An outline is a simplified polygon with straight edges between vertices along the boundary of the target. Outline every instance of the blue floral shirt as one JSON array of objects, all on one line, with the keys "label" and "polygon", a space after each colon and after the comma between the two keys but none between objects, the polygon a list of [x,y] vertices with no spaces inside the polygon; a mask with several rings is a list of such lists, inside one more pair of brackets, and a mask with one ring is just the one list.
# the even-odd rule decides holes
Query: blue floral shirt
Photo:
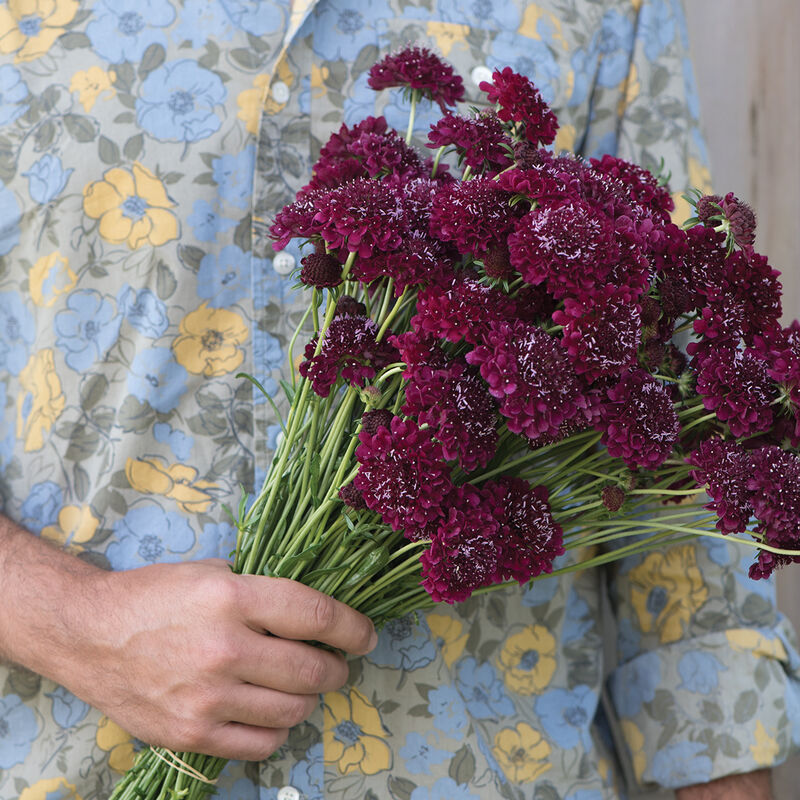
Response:
[{"label": "blue floral shirt", "polygon": [[[114,569],[230,554],[235,535],[221,508],[260,482],[281,429],[270,405],[234,376],[244,369],[257,377],[279,405],[290,340],[306,299],[290,290],[298,250],[274,254],[266,234],[271,217],[306,182],[318,150],[337,127],[379,112],[403,130],[407,112],[397,95],[370,91],[365,74],[380,53],[415,41],[440,51],[465,78],[469,104],[485,103],[476,86],[493,68],[507,65],[534,78],[562,122],[556,147],[596,156],[609,151],[652,168],[663,158],[684,217],[680,192],[690,185],[707,188],[709,179],[683,17],[678,0],[550,0],[498,3],[478,0],[9,0],[0,11],[0,508],[27,529],[101,566]],[[373,654],[352,661],[349,686],[321,697],[319,709],[274,757],[260,764],[230,763],[218,791],[225,800],[276,800],[280,788],[291,784],[307,800],[475,800],[479,798],[594,800],[622,797],[627,787],[675,787],[779,763],[800,745],[800,664],[792,631],[775,608],[773,586],[746,578],[751,555],[710,539],[622,561],[610,569],[544,580],[387,625]],[[0,799],[102,800],[142,744],[64,688],[16,666],[0,666]],[[421,108],[416,125],[421,138],[438,110]],[[601,612],[603,595],[609,597],[613,624]]]}]

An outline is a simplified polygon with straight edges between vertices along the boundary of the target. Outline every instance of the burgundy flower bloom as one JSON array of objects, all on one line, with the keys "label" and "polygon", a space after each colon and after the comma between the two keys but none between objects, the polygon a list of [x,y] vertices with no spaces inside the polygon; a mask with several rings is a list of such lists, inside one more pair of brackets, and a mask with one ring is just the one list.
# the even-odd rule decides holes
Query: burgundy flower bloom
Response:
[{"label": "burgundy flower bloom", "polygon": [[338,496],[347,506],[356,510],[363,510],[367,508],[366,503],[362,494],[352,483],[352,482],[339,489]]},{"label": "burgundy flower bloom", "polygon": [[584,375],[589,382],[599,377],[617,375],[637,363],[637,351],[641,337],[641,308],[635,301],[632,291],[625,287],[617,288],[609,284],[590,294],[582,293],[575,299],[569,297],[564,300],[564,310],[553,312],[552,319],[556,324],[564,326],[562,344],[569,354],[576,372]]},{"label": "burgundy flower bloom", "polygon": [[623,376],[618,383],[607,390],[608,401],[602,406],[600,428],[603,432],[602,443],[606,445],[611,456],[622,458],[629,467],[634,468],[641,466],[651,470],[656,469],[671,453],[680,431],[680,425],[668,391],[663,385],[643,370],[636,369]]},{"label": "burgundy flower bloom", "polygon": [[655,177],[648,171],[630,162],[606,154],[600,160],[593,158],[590,161],[595,170],[619,179],[627,187],[630,198],[640,205],[648,207],[660,217],[664,222],[669,222],[670,214],[675,208],[674,202],[667,188],[659,185]]},{"label": "burgundy flower bloom", "polygon": [[484,492],[493,495],[495,508],[494,517],[501,521],[499,565],[502,580],[512,579],[523,583],[540,574],[552,572],[554,559],[565,552],[563,546],[563,529],[553,520],[547,488],[542,485],[531,487],[526,481],[512,477],[505,477],[494,483],[488,483],[484,488]]},{"label": "burgundy flower bloom", "polygon": [[372,66],[369,72],[368,85],[377,91],[388,88],[402,87],[420,91],[422,96],[438,103],[444,114],[447,106],[455,106],[464,96],[463,79],[455,73],[451,66],[429,50],[418,46],[410,46],[399,52],[389,54]]},{"label": "burgundy flower bloom", "polygon": [[568,201],[559,207],[538,207],[519,220],[514,233],[508,239],[511,262],[526,282],[536,285],[546,281],[548,289],[554,297],[559,298],[591,290],[608,282],[609,275],[619,260],[619,248],[615,239],[614,223],[581,201]]},{"label": "burgundy flower bloom", "polygon": [[749,436],[769,429],[773,423],[773,414],[771,404],[775,391],[767,373],[767,365],[750,349],[743,351],[727,347],[720,347],[698,357],[697,374],[697,393],[702,396],[705,409],[716,411],[717,418],[727,423],[734,437]]},{"label": "burgundy flower bloom", "polygon": [[496,403],[488,393],[485,383],[464,362],[454,361],[445,368],[435,370],[425,367],[415,371],[405,388],[406,403],[403,408],[403,414],[416,416],[419,423],[428,425],[433,429],[435,437],[442,445],[444,455],[448,460],[457,459],[466,473],[480,466],[486,466],[494,455],[498,437],[496,428],[497,420]]},{"label": "burgundy flower bloom", "polygon": [[273,248],[277,251],[284,249],[292,238],[302,238],[306,239],[319,234],[322,228],[313,220],[316,214],[316,200],[325,192],[315,191],[309,191],[298,195],[297,201],[286,206],[277,214],[273,223],[270,228],[270,237],[274,239]]},{"label": "burgundy flower bloom", "polygon": [[332,251],[342,249],[358,253],[360,257],[367,258],[375,251],[390,251],[402,244],[402,235],[407,226],[404,210],[397,192],[382,182],[368,179],[358,179],[316,197],[314,223]]},{"label": "burgundy flower bloom", "polygon": [[346,314],[353,316],[367,316],[366,311],[366,306],[349,295],[342,295],[337,299],[334,315],[339,316]]},{"label": "burgundy flower bloom", "polygon": [[711,301],[722,299],[726,292],[726,268],[725,264],[726,252],[724,235],[704,226],[696,226],[686,231],[688,248],[685,257],[685,271],[686,279],[695,295],[694,307],[701,308]]},{"label": "burgundy flower bloom", "polygon": [[439,345],[439,340],[432,335],[413,330],[389,337],[389,342],[400,352],[400,360],[406,364],[406,369],[403,376],[408,379],[415,375],[423,366],[436,370],[446,367],[449,359]]},{"label": "burgundy flower bloom", "polygon": [[603,504],[610,512],[615,513],[621,508],[624,503],[626,496],[625,492],[621,487],[609,485],[603,488],[601,494],[601,500]]},{"label": "burgundy flower bloom", "polygon": [[706,195],[699,198],[696,204],[696,214],[700,221],[705,224],[713,222],[713,217],[720,217],[722,214],[722,197],[718,195]]},{"label": "burgundy flower bloom", "polygon": [[778,280],[780,273],[769,265],[767,258],[748,247],[731,254],[725,261],[724,288],[728,303],[740,309],[743,322],[743,335],[748,344],[752,342],[754,336],[780,327],[778,321],[782,313],[781,298],[781,286]]},{"label": "burgundy flower bloom", "polygon": [[722,208],[729,225],[731,235],[738,247],[748,247],[753,245],[755,241],[756,217],[751,207],[739,199],[732,193],[728,193],[722,201]]},{"label": "burgundy flower bloom", "polygon": [[362,430],[366,431],[369,435],[374,435],[380,427],[384,427],[390,429],[392,421],[395,415],[387,409],[373,409],[365,412],[362,416]]},{"label": "burgundy flower bloom", "polygon": [[319,353],[315,355],[317,338],[312,339],[305,347],[305,360],[298,366],[301,376],[310,380],[314,390],[320,397],[327,397],[340,374],[347,383],[360,386],[374,377],[379,370],[398,359],[398,352],[386,340],[376,341],[377,327],[373,321],[365,317],[345,315],[334,316],[326,333]]},{"label": "burgundy flower bloom", "polygon": [[490,178],[480,176],[467,181],[447,183],[440,187],[432,201],[430,219],[430,232],[434,237],[453,242],[461,254],[483,253],[491,246],[504,239],[512,229],[516,215],[509,203],[510,195],[502,189]]},{"label": "burgundy flower bloom", "polygon": [[496,289],[480,283],[472,273],[460,272],[450,288],[431,287],[420,291],[417,301],[417,312],[411,321],[413,329],[419,333],[423,332],[453,342],[465,340],[471,343],[479,342],[490,323],[507,319],[514,315],[515,301]]},{"label": "burgundy flower bloom", "polygon": [[482,82],[479,87],[483,91],[487,92],[489,101],[499,105],[498,117],[505,122],[524,122],[525,137],[535,145],[553,143],[558,127],[557,119],[541,96],[540,92],[528,78],[516,73],[508,66],[501,71],[495,70],[492,76],[492,83]]},{"label": "burgundy flower bloom", "polygon": [[444,459],[441,445],[433,439],[433,432],[429,429],[422,429],[413,421],[394,417],[389,428],[379,427],[373,435],[363,430],[359,435],[360,443],[355,452],[360,465],[352,484],[362,492],[367,507],[380,514],[384,522],[396,530],[415,531],[440,517],[442,503],[452,487],[448,467]]},{"label": "burgundy flower bloom", "polygon": [[470,118],[458,115],[447,114],[432,126],[428,136],[429,142],[428,147],[435,148],[453,145],[460,159],[475,171],[487,165],[492,170],[503,170],[513,163],[509,153],[511,142],[497,117],[492,114],[484,114]]},{"label": "burgundy flower bloom", "polygon": [[[757,530],[768,544],[779,548],[796,550],[800,548],[800,457],[775,446],[768,446],[752,453],[753,468],[746,486],[752,493],[752,504],[759,523]],[[800,562],[800,556],[793,557],[768,553],[764,550],[750,570],[750,577],[755,578],[767,577],[777,567],[792,562]]]},{"label": "burgundy flower bloom", "polygon": [[573,368],[558,342],[536,326],[518,321],[510,324],[506,322],[492,322],[484,338],[485,344],[476,347],[466,355],[467,362],[478,366],[492,396],[500,401],[500,412],[506,417],[508,429],[514,433],[521,433],[533,441],[543,435],[557,436],[562,424],[576,417],[588,404]]},{"label": "burgundy flower bloom", "polygon": [[500,525],[486,494],[470,484],[466,484],[454,490],[447,499],[444,517],[431,537],[431,547],[420,556],[423,577],[422,584],[434,601],[451,603],[465,601],[474,590],[500,581],[498,536]]},{"label": "burgundy flower bloom", "polygon": [[342,266],[336,258],[329,254],[314,252],[300,259],[302,267],[300,275],[300,279],[303,284],[320,288],[327,288],[334,287],[340,284],[342,279]]},{"label": "burgundy flower bloom", "polygon": [[746,488],[753,469],[751,454],[737,443],[715,437],[702,442],[686,461],[696,468],[690,473],[698,486],[707,485],[707,491],[712,500],[706,507],[716,513],[719,518],[715,526],[723,533],[744,532],[753,513],[751,492]]}]

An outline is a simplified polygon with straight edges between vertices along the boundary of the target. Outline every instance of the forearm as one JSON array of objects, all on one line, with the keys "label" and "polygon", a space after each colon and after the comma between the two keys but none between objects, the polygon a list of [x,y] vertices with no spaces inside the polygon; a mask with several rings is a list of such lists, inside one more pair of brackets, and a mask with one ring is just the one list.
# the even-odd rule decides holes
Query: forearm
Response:
[{"label": "forearm", "polygon": [[103,571],[57,548],[26,531],[4,516],[0,514],[0,659],[15,662],[54,680],[61,681],[85,633],[85,620],[91,616],[87,611],[94,595],[94,586]]},{"label": "forearm", "polygon": [[760,770],[755,772],[730,776],[705,784],[688,787],[676,791],[676,800],[771,800],[772,796],[771,787],[771,772],[767,770]]}]

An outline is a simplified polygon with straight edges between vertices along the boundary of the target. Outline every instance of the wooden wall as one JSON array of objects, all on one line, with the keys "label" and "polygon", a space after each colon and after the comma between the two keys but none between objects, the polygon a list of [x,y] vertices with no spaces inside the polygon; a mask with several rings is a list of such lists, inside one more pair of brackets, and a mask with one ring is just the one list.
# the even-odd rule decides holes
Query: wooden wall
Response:
[{"label": "wooden wall", "polygon": [[[772,265],[781,271],[784,285],[784,314],[786,321],[800,317],[800,47],[800,2],[796,0],[684,0],[710,158],[715,192],[733,191],[756,209],[758,219],[757,250],[768,255]],[[778,576],[779,605],[800,632],[800,565]],[[800,796],[800,755],[777,770],[774,800],[788,800]]]}]

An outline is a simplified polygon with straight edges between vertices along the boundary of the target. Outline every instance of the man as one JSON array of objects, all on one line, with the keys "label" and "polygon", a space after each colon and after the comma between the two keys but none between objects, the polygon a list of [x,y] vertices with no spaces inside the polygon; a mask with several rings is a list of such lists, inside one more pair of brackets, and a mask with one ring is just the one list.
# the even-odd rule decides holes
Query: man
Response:
[{"label": "man", "polygon": [[[790,634],[776,614],[769,591],[744,579],[738,551],[701,542],[619,564],[611,576],[611,597],[618,623],[620,664],[609,681],[615,748],[599,713],[604,673],[599,608],[605,577],[597,572],[545,581],[388,626],[375,649],[370,623],[350,610],[289,581],[233,576],[219,560],[232,550],[233,535],[220,506],[236,502],[238,482],[253,487],[280,430],[269,410],[235,374],[247,370],[274,392],[305,297],[289,292],[298,250],[274,256],[264,234],[269,219],[307,179],[318,148],[339,125],[379,111],[400,127],[405,113],[396,97],[377,96],[366,87],[366,71],[381,52],[413,40],[438,48],[466,79],[469,102],[482,102],[476,85],[505,63],[533,77],[563,125],[557,146],[593,155],[608,151],[649,166],[664,156],[675,190],[702,181],[703,159],[680,10],[663,2],[559,0],[536,4],[284,2],[133,2],[60,0],[31,9],[12,3],[0,10],[2,104],[0,278],[0,482],[6,516],[0,526],[0,652],[17,666],[0,672],[0,798],[104,797],[133,754],[132,734],[149,742],[263,763],[232,763],[220,783],[221,797],[275,798],[285,785],[307,798],[609,798],[619,796],[623,761],[635,784],[681,788],[680,798],[770,796],[763,771],[792,751],[796,719]],[[349,661],[301,642],[319,641],[366,658]]]}]

